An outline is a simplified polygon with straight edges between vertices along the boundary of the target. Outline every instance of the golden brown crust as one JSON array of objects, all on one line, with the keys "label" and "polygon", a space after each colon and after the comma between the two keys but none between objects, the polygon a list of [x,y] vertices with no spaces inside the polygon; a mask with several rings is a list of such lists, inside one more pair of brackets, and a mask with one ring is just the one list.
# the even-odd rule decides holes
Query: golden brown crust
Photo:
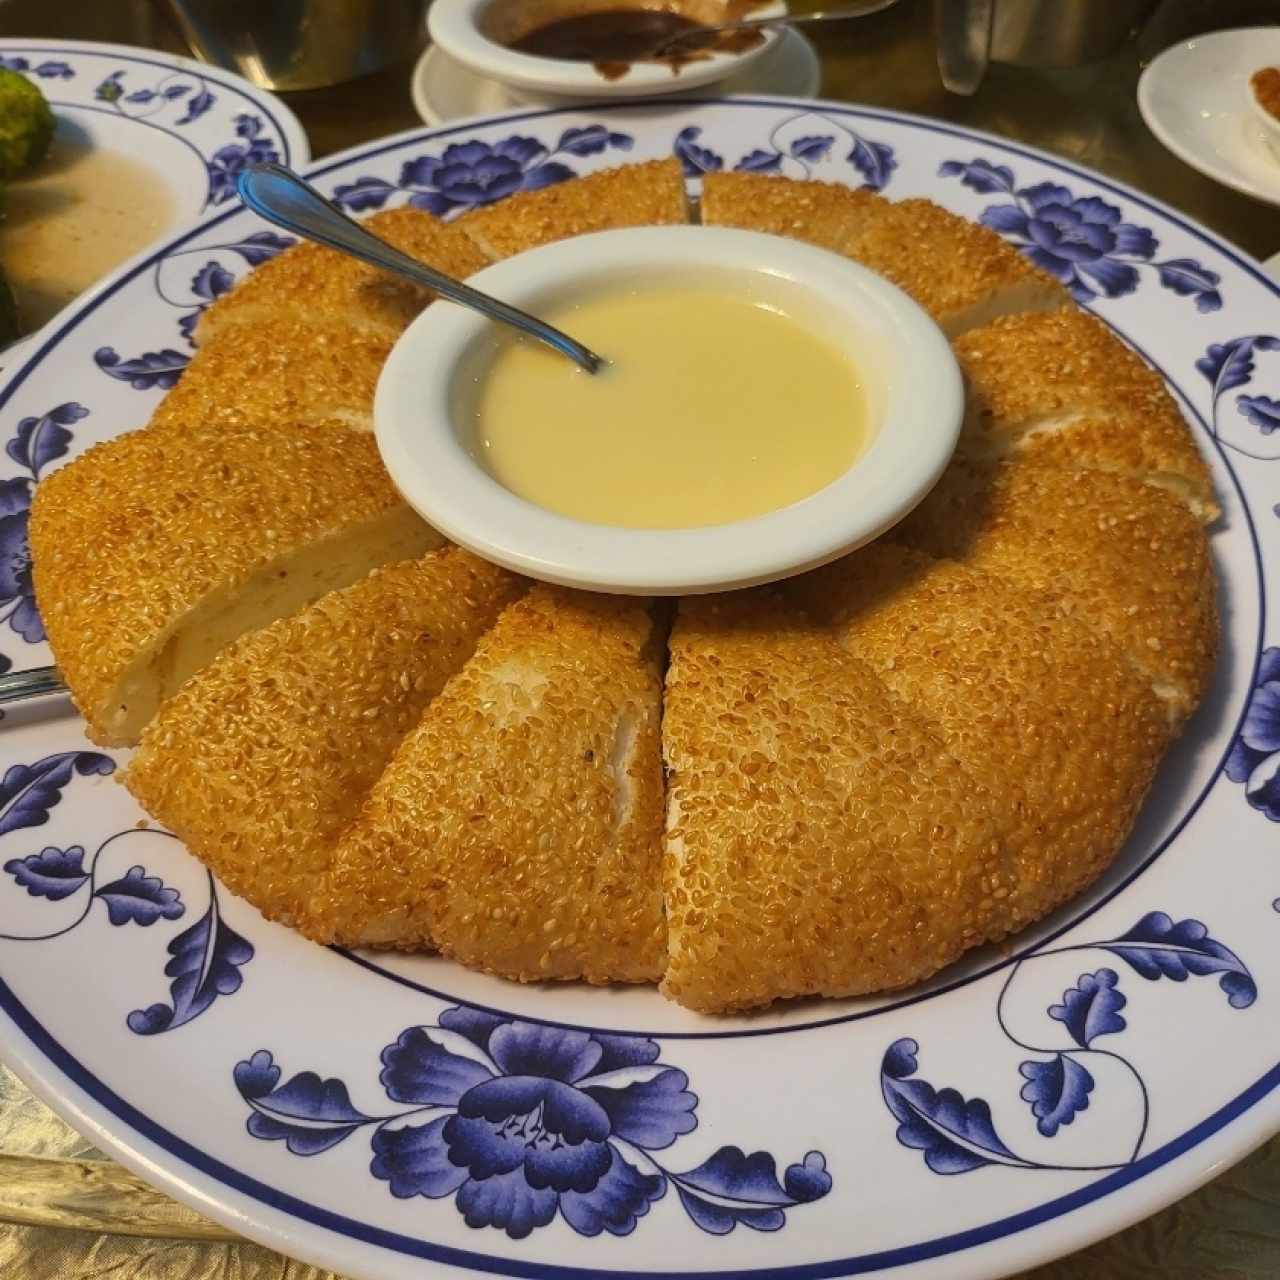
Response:
[{"label": "golden brown crust", "polygon": [[251,323],[224,326],[197,352],[175,386],[160,403],[152,417],[152,425],[196,425],[203,428],[294,423],[372,430],[372,401],[378,378],[393,343],[390,338],[356,328],[341,320],[307,316],[305,312],[286,311],[263,316]]},{"label": "golden brown crust", "polygon": [[582,234],[624,227],[677,224],[688,221],[687,197],[679,161],[673,158],[600,171],[585,177],[510,196],[499,203],[464,215],[454,225],[472,238],[483,252],[499,260],[544,244]]},{"label": "golden brown crust", "polygon": [[506,610],[471,660],[436,699],[377,783],[359,820],[341,842],[315,934],[325,940],[416,948],[429,944],[473,967],[522,980],[584,978],[592,982],[657,980],[664,968],[665,946],[660,884],[662,784],[658,731],[660,711],[659,643],[645,602],[539,587]]},{"label": "golden brown crust", "polygon": [[1162,378],[1097,319],[1074,307],[1049,314],[1027,314],[1005,317],[962,336],[953,344],[969,385],[970,409],[960,449],[975,456],[1001,456],[1016,450],[1049,463],[1122,471],[1179,493],[1203,519],[1218,514],[1209,472]]},{"label": "golden brown crust", "polygon": [[[196,332],[198,345],[204,346],[225,329],[238,324],[260,324],[263,320],[284,315],[300,319],[340,323],[393,340],[434,297],[429,291],[331,249],[309,242],[296,245],[251,271],[235,288],[215,301],[201,316]],[[407,207],[375,213],[363,222],[370,231],[411,256],[461,279],[485,267],[490,261],[467,236],[423,211]]]},{"label": "golden brown crust", "polygon": [[883,275],[913,297],[948,334],[955,335],[1004,313],[1072,306],[1066,290],[993,232],[921,198],[893,202],[872,193],[819,182],[798,182],[766,174],[708,174],[703,183],[702,214],[705,223],[752,229],[803,240],[846,256]]},{"label": "golden brown crust", "polygon": [[865,189],[852,189],[838,184],[814,181],[798,181],[742,172],[723,172],[704,175],[700,204],[702,223],[757,231],[797,239],[842,255],[862,218],[887,200]]},{"label": "golden brown crust", "polygon": [[55,658],[93,735],[107,740],[121,679],[163,641],[179,621],[214,591],[231,588],[297,549],[332,538],[403,507],[381,464],[371,437],[298,425],[285,430],[230,427],[214,432],[153,428],[133,432],[96,446],[39,484],[29,518],[35,589]]},{"label": "golden brown crust", "polygon": [[955,461],[930,495],[895,531],[894,538],[940,557],[951,557],[1014,583],[1060,596],[1082,620],[1110,637],[1148,678],[1177,720],[1191,714],[1202,698],[1216,658],[1218,631],[1213,573],[1204,530],[1185,505],[1172,494],[1124,474],[1101,471],[1082,473],[1022,459],[1002,463]]},{"label": "golden brown crust", "polygon": [[307,915],[341,829],[354,819],[366,794],[425,707],[466,660],[501,609],[524,589],[521,579],[453,547],[381,569],[350,587],[326,595],[299,613],[244,636],[183,685],[148,726],[123,780],[147,812],[175,833],[234,893],[246,898],[266,916],[295,926]]},{"label": "golden brown crust", "polygon": [[1112,643],[1077,618],[1063,615],[1054,597],[1014,586],[990,575],[881,540],[790,584],[788,590],[826,624],[847,651],[867,662],[885,685],[936,731],[949,752],[987,788],[1000,835],[1013,856],[1016,875],[996,936],[1039,918],[1097,878],[1123,843],[1171,734],[1164,707]]},{"label": "golden brown crust", "polygon": [[850,995],[898,986],[925,978],[988,935],[1007,867],[980,787],[906,706],[887,691],[869,667],[846,653],[824,629],[781,605],[770,592],[682,600],[671,641],[663,729],[670,795],[664,874],[670,957],[662,991],[689,1008],[712,1012],[751,1007],[796,995]]}]

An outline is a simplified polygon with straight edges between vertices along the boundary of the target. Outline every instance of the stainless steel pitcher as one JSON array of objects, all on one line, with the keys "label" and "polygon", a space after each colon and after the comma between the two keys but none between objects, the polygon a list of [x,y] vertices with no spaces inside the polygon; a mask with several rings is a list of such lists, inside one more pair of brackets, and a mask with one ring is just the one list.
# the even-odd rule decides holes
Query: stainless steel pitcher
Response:
[{"label": "stainless steel pitcher", "polygon": [[195,53],[205,61],[239,72],[256,85],[273,90],[299,90],[335,84],[367,74],[399,60],[424,41],[424,0],[168,0],[169,7]]},{"label": "stainless steel pitcher", "polygon": [[1037,67],[1068,67],[1096,60],[1112,52],[1143,23],[1155,6],[1154,0],[934,0],[939,66],[946,89],[966,95],[976,91],[991,61]]}]

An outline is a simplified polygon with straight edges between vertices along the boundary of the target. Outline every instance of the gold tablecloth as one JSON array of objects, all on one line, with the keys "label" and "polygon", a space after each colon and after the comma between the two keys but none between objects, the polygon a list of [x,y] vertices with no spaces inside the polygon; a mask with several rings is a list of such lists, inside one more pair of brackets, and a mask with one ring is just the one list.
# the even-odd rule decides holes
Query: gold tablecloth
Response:
[{"label": "gold tablecloth", "polygon": [[[845,27],[817,29],[826,97],[881,105],[937,116],[1053,150],[1137,186],[1179,207],[1260,258],[1280,250],[1280,211],[1237,195],[1180,163],[1152,138],[1137,112],[1134,90],[1142,65],[1167,45],[1196,31],[1280,20],[1277,0],[1165,0],[1136,41],[1107,61],[1063,72],[993,67],[979,93],[969,100],[945,95],[936,73],[928,0],[904,0],[896,9]],[[18,1280],[331,1280],[332,1275],[244,1241],[154,1190],[106,1158],[35,1099],[11,1073],[0,1067],[0,1278]],[[1110,1239],[1027,1275],[1023,1280],[1276,1280],[1280,1275],[1280,1142],[1278,1138],[1192,1196]],[[316,157],[417,124],[407,84],[417,49],[400,64],[350,85],[286,96],[308,130]],[[187,53],[185,45],[160,8],[142,0],[0,0],[0,35],[107,40]],[[794,8],[817,7],[813,0],[793,0]]]}]

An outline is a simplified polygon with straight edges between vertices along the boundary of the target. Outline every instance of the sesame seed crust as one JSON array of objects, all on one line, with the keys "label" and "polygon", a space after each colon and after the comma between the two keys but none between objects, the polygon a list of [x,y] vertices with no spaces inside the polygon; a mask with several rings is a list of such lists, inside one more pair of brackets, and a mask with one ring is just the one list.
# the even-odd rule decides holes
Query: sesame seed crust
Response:
[{"label": "sesame seed crust", "polygon": [[284,310],[249,323],[224,326],[197,351],[175,387],[166,394],[151,418],[151,425],[199,424],[203,428],[299,423],[371,431],[373,397],[379,375],[392,346],[392,338],[355,327],[343,321]]},{"label": "sesame seed crust", "polygon": [[[204,347],[220,333],[235,325],[257,324],[288,311],[313,320],[336,321],[368,333],[394,340],[434,296],[430,291],[326,247],[306,242],[291,247],[254,269],[228,293],[216,299],[201,317],[196,330],[197,344]],[[405,253],[456,278],[464,278],[488,265],[490,259],[466,236],[424,211],[406,207],[376,213],[362,221],[367,229]]]},{"label": "sesame seed crust", "polygon": [[789,592],[832,629],[841,646],[869,664],[881,680],[936,732],[950,753],[987,789],[1000,836],[1013,856],[1015,873],[1008,897],[998,900],[991,936],[1000,936],[1042,916],[1093,881],[1104,870],[1126,837],[1172,733],[1162,703],[1107,637],[1062,610],[1055,598],[882,540],[789,584]]},{"label": "sesame seed crust", "polygon": [[999,463],[955,461],[934,490],[894,532],[895,539],[939,557],[948,557],[1025,587],[1058,596],[1083,621],[1109,636],[1166,702],[1175,723],[1184,720],[1201,701],[1216,660],[1218,637],[1215,582],[1204,528],[1178,497],[1124,474],[1101,471],[1083,473],[1019,458]]},{"label": "sesame seed crust", "polygon": [[466,964],[518,980],[656,981],[666,964],[660,866],[663,787],[659,743],[661,641],[644,601],[539,586],[505,611],[470,661],[433,702],[376,784],[360,817],[340,843],[315,936],[351,945],[431,946]]},{"label": "sesame seed crust", "polygon": [[[1092,882],[1118,852],[1166,746],[1204,694],[1218,647],[1215,586],[1203,523],[1218,513],[1208,472],[1161,377],[1005,240],[928,202],[755,174],[717,173],[703,179],[702,220],[798,238],[867,265],[912,294],[950,336],[967,378],[968,412],[957,458],[924,503],[886,538],[781,587],[680,601],[672,637],[648,602],[527,585],[451,547],[399,502],[368,435],[374,386],[392,342],[430,297],[318,246],[296,246],[256,269],[201,317],[198,353],[147,429],[96,447],[39,484],[30,521],[34,584],[56,658],[98,743],[143,742],[122,780],[237,893],[320,942],[434,950],[505,978],[657,982],[668,997],[705,1013],[751,1008],[792,996],[861,994],[922,980],[969,948],[1025,926]],[[373,216],[372,229],[456,276],[523,249],[610,227],[686,222],[689,209],[676,159],[612,169],[509,198],[447,224],[407,207]]]},{"label": "sesame seed crust", "polygon": [[[120,718],[120,687],[138,669],[164,660],[164,646],[185,617],[217,592],[232,592],[273,564],[287,574],[290,553],[359,535],[378,520],[407,510],[384,472],[371,437],[299,425],[286,430],[230,426],[214,432],[150,427],[101,443],[40,482],[29,517],[35,591],[56,659],[95,740],[107,744],[129,742],[140,727]],[[416,520],[424,550],[439,537]]]},{"label": "sesame seed crust", "polygon": [[893,202],[874,193],[831,184],[744,173],[706,174],[701,202],[702,222],[762,231],[807,241],[859,262],[889,279],[912,297],[951,336],[1004,311],[1041,310],[1073,305],[1065,289],[993,232],[920,198]]},{"label": "sesame seed crust", "polygon": [[688,201],[679,161],[671,158],[609,169],[532,191],[520,192],[492,206],[472,211],[451,224],[471,238],[483,252],[497,260],[538,246],[582,234],[625,227],[681,224],[688,221]]},{"label": "sesame seed crust", "polygon": [[822,628],[767,590],[682,599],[671,639],[662,731],[668,774],[668,823],[664,870],[670,952],[662,991],[688,1007],[708,1012],[749,1008],[791,995],[858,995],[923,979],[987,936],[996,893],[1005,886],[1007,864],[981,787],[912,711],[886,689],[869,665],[850,655]]},{"label": "sesame seed crust", "polygon": [[425,707],[466,660],[501,609],[525,589],[524,581],[457,548],[446,548],[422,558],[381,568],[352,586],[325,595],[300,613],[243,636],[182,686],[147,727],[123,780],[145,809],[182,839],[231,891],[246,898],[266,916],[296,926],[304,922],[341,830],[355,818],[363,799]]},{"label": "sesame seed crust", "polygon": [[1209,472],[1162,378],[1096,318],[1074,307],[1051,313],[1011,315],[960,336],[953,345],[967,379],[970,409],[960,450],[975,456],[1001,456],[1016,450],[1052,464],[1122,471],[1179,493],[1203,519],[1213,519],[1218,513]]}]

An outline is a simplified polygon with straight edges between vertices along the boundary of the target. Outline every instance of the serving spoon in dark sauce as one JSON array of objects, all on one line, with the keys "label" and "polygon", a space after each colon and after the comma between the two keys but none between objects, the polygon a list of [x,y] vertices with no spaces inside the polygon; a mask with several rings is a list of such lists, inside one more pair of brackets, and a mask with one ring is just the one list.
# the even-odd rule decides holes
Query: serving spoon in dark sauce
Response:
[{"label": "serving spoon in dark sauce", "polygon": [[832,9],[799,14],[788,13],[776,16],[752,19],[748,18],[717,24],[694,24],[699,43],[694,46],[691,32],[673,31],[649,51],[646,57],[654,59],[664,59],[689,50],[690,46],[697,47],[714,42],[718,48],[734,51],[744,47],[735,40],[727,42],[724,37],[737,37],[739,33],[758,37],[764,29],[777,26],[792,26],[841,21],[869,16],[894,6],[900,0],[866,0],[865,3]]},{"label": "serving spoon in dark sauce", "polygon": [[593,63],[605,78],[612,79],[625,74],[630,64],[639,61],[667,61],[677,71],[680,63],[711,51],[742,52],[763,41],[765,27],[837,21],[863,17],[891,7],[899,0],[864,0],[860,3],[808,14],[784,14],[766,18],[736,20],[710,24],[694,20],[683,13],[667,9],[619,8],[572,14],[534,28],[507,44],[513,51],[546,58]]}]

